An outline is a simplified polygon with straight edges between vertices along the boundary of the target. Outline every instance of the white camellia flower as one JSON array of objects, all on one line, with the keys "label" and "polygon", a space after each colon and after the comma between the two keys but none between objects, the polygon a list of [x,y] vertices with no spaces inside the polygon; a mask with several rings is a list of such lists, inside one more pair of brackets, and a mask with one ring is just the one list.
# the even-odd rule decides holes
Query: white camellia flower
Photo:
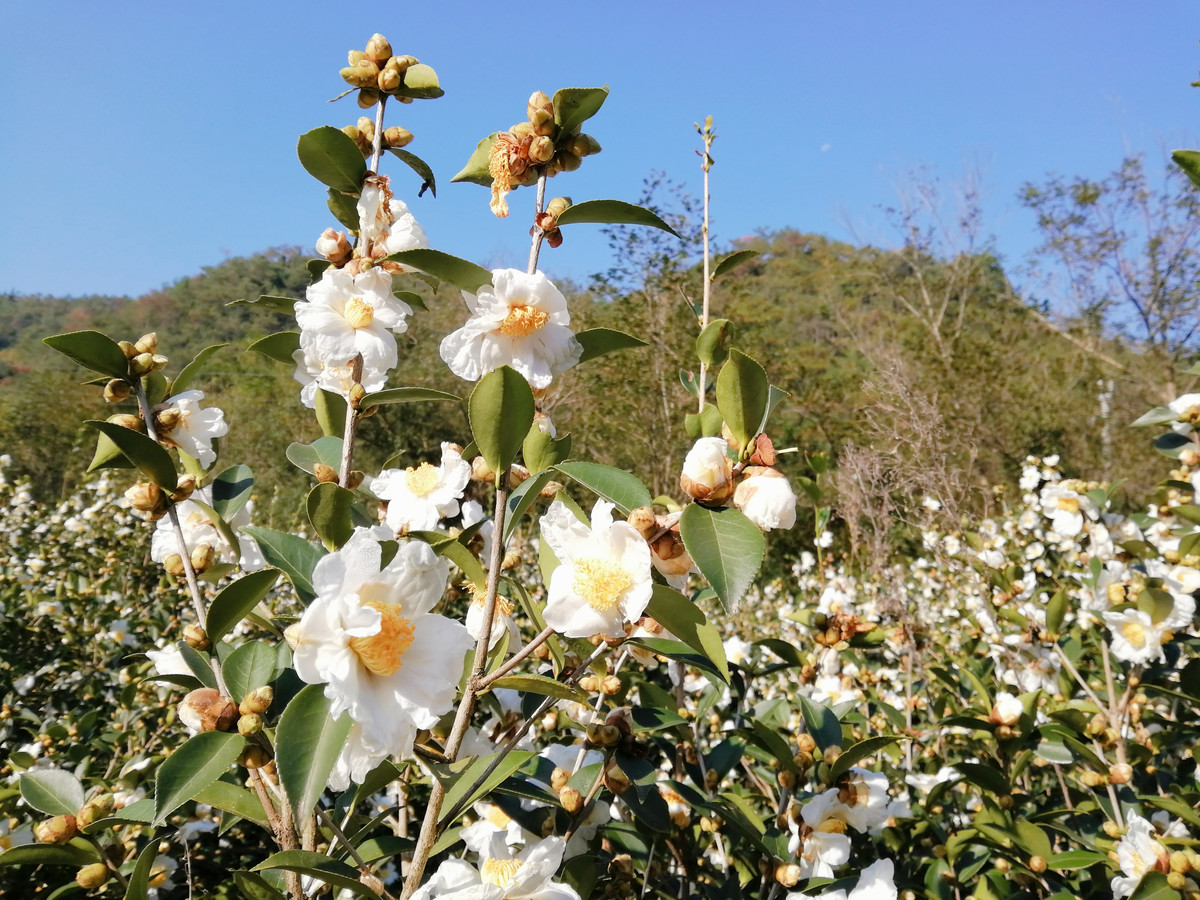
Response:
[{"label": "white camellia flower", "polygon": [[417,730],[431,727],[452,707],[465,654],[473,643],[462,624],[429,612],[443,597],[449,575],[449,563],[437,557],[427,543],[404,541],[389,564],[381,568],[382,548],[366,530],[358,530],[341,549],[322,558],[314,568],[312,579],[316,597],[299,622],[288,629],[297,675],[309,684],[324,684],[333,717],[347,711],[355,723],[334,777],[358,782],[387,755],[409,755]]},{"label": "white camellia flower", "polygon": [[1040,495],[1040,501],[1044,512],[1051,520],[1053,530],[1062,537],[1074,537],[1082,531],[1086,517],[1095,520],[1099,512],[1091,500],[1071,487],[1069,482],[1057,482],[1044,485]]},{"label": "white camellia flower", "polygon": [[848,861],[850,853],[850,837],[845,834],[848,824],[845,816],[846,808],[838,799],[838,791],[830,789],[806,802],[801,811],[803,825],[789,821],[789,827],[792,833],[789,843],[789,852],[797,855],[802,878],[832,878],[836,867],[843,865]]},{"label": "white camellia flower", "polygon": [[733,493],[732,474],[732,462],[728,443],[720,437],[699,438],[686,455],[680,478],[681,489],[690,496],[700,500],[722,501]]},{"label": "white camellia flower", "polygon": [[[219,562],[235,562],[232,546],[215,526],[208,510],[191,500],[185,500],[175,506],[189,554],[202,544],[208,544],[217,554]],[[151,541],[151,559],[162,564],[172,554],[182,555],[169,517],[163,517],[157,521]],[[236,561],[244,572],[255,571],[264,567],[266,563],[260,549],[254,540],[244,533],[238,533],[238,540],[240,553]],[[250,524],[253,511],[253,501],[248,501],[226,520],[234,532]],[[211,485],[194,491],[193,497],[207,506],[212,506]]]},{"label": "white camellia flower", "polygon": [[394,334],[404,333],[407,328],[406,318],[413,310],[392,294],[391,274],[377,267],[355,275],[346,270],[331,268],[325,270],[320,281],[307,288],[306,300],[295,303],[295,315],[301,330],[300,344],[305,353],[327,366],[339,367],[348,366],[359,353],[363,356],[364,378],[373,377],[394,367],[397,361],[397,348]]},{"label": "white camellia flower", "polygon": [[468,381],[474,381],[507,364],[524,376],[535,390],[548,387],[555,375],[576,365],[582,353],[582,347],[569,327],[570,319],[565,298],[541,271],[531,275],[516,269],[501,269],[492,271],[492,284],[482,286],[474,294],[462,292],[471,316],[463,326],[445,337],[440,346],[441,357],[456,375]]},{"label": "white camellia flower", "polygon": [[761,530],[790,529],[795,525],[797,499],[786,477],[776,469],[767,467],[755,467],[747,470],[748,475],[738,485],[733,495],[733,504]]},{"label": "white camellia flower", "polygon": [[404,470],[388,469],[381,472],[372,482],[372,491],[381,499],[387,501],[386,523],[399,534],[412,530],[430,530],[436,528],[440,519],[457,515],[459,511],[459,502],[470,480],[472,465],[462,459],[460,451],[452,444],[443,441],[441,465],[437,467],[427,462]]},{"label": "white camellia flower", "polygon": [[[406,204],[395,197],[390,188],[388,176],[376,175],[367,177],[356,206],[359,217],[361,231],[375,247],[387,255],[407,250],[427,248],[429,243],[426,233]],[[403,271],[413,271],[412,267],[402,266]]]},{"label": "white camellia flower", "polygon": [[[314,354],[302,348],[292,353],[296,368],[293,378],[302,385],[301,401],[307,408],[315,409],[316,393],[318,388],[347,398],[354,384],[352,367],[348,365],[335,365],[327,364]],[[382,390],[386,383],[387,375],[385,370],[370,370],[364,367],[360,382],[367,393]]]},{"label": "white camellia flower", "polygon": [[1127,820],[1127,829],[1116,848],[1117,858],[1122,874],[1112,877],[1111,889],[1115,898],[1131,896],[1145,874],[1151,871],[1166,873],[1170,870],[1168,849],[1158,841],[1152,823],[1135,813],[1129,813]]},{"label": "white camellia flower", "polygon": [[857,884],[848,894],[845,890],[828,891],[819,895],[809,895],[798,891],[790,892],[786,895],[786,900],[896,900],[898,892],[894,882],[894,863],[888,859],[880,859],[861,872]]},{"label": "white camellia flower", "polygon": [[613,522],[613,503],[599,499],[593,508],[590,528],[575,517],[561,501],[555,501],[540,521],[541,535],[560,562],[551,576],[544,616],[546,624],[567,637],[625,636],[624,623],[639,620],[650,600],[652,587],[650,550],[646,542],[633,526],[623,521]]},{"label": "white camellia flower", "polygon": [[1002,691],[997,693],[990,717],[993,722],[1000,725],[1011,726],[1017,724],[1024,711],[1024,706],[1016,696],[1010,693]]},{"label": "white camellia flower", "polygon": [[490,840],[487,851],[478,869],[462,860],[449,860],[441,864],[432,879],[414,893],[412,900],[536,900],[580,900],[578,893],[568,885],[552,880],[562,862],[566,844],[562,838],[551,836],[531,845],[514,855],[501,834],[494,834]]},{"label": "white camellia flower", "polygon": [[1178,397],[1167,404],[1168,408],[1177,416],[1179,421],[1172,423],[1173,430],[1179,433],[1187,433],[1193,430],[1196,422],[1200,420],[1200,393],[1188,393]]},{"label": "white camellia flower", "polygon": [[1144,664],[1156,659],[1165,660],[1162,648],[1163,630],[1161,624],[1154,623],[1149,613],[1131,608],[1121,612],[1105,612],[1102,616],[1112,635],[1112,653],[1118,660],[1138,664]]},{"label": "white camellia flower", "polygon": [[208,468],[216,459],[216,454],[212,447],[212,441],[227,434],[228,426],[224,419],[223,411],[215,407],[204,408],[199,405],[205,396],[203,391],[191,390],[173,396],[154,408],[154,415],[159,441],[168,446],[176,447],[199,461],[201,467]]},{"label": "white camellia flower", "polygon": [[887,810],[889,802],[889,783],[886,775],[856,767],[849,770],[838,792],[838,798],[845,808],[842,816],[850,826],[861,832],[868,833],[874,831],[886,821],[888,814]]}]

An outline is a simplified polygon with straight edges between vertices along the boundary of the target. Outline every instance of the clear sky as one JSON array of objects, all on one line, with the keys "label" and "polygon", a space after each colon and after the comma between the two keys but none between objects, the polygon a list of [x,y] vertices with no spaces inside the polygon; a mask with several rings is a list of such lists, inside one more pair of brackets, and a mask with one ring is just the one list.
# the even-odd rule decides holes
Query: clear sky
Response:
[{"label": "clear sky", "polygon": [[[905,172],[921,165],[952,182],[970,165],[983,171],[986,222],[1006,263],[1016,266],[1036,240],[1032,216],[1015,201],[1021,183],[1053,173],[1102,177],[1132,151],[1160,159],[1163,146],[1200,145],[1200,90],[1188,87],[1200,71],[1200,2],[1091,0],[776,2],[566,2],[532,5],[468,2],[345,4],[305,2],[8,2],[0,38],[0,291],[60,295],[146,293],[222,260],[280,245],[309,245],[331,220],[321,186],[299,167],[294,151],[297,135],[320,124],[350,125],[360,113],[352,99],[325,103],[344,88],[337,71],[375,30],[438,71],[446,97],[388,110],[417,136],[410,148],[434,166],[439,196],[415,198],[416,182],[396,161],[386,167],[437,247],[488,266],[525,265],[530,191],[517,192],[509,221],[491,218],[484,187],[448,183],[483,136],[521,120],[531,91],[609,83],[611,96],[588,128],[606,149],[575,173],[554,179],[552,193],[635,200],[644,176],[658,169],[700,191],[693,123],[713,114],[718,134],[713,175],[714,236],[723,243],[761,229],[795,228],[845,239],[889,240],[878,210],[893,203]],[[542,258],[547,273],[584,279],[612,263],[606,243],[595,226],[576,226],[561,249]]]}]

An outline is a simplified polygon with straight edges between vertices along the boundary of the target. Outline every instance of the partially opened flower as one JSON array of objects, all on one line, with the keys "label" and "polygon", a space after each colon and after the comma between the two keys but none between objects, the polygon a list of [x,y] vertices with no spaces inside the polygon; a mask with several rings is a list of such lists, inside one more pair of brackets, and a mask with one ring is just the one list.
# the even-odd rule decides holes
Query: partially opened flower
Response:
[{"label": "partially opened flower", "polygon": [[183,392],[168,399],[153,410],[159,441],[168,446],[176,447],[199,461],[202,467],[206,468],[216,461],[216,454],[212,447],[213,440],[225,436],[229,430],[222,410],[215,407],[201,408],[200,403],[205,397],[204,392],[197,390]]},{"label": "partially opened flower", "polygon": [[306,289],[306,300],[297,302],[295,308],[296,319],[301,328],[300,345],[307,354],[327,366],[348,366],[358,354],[362,354],[364,369],[373,372],[385,372],[397,364],[397,349],[394,335],[407,330],[406,317],[412,313],[411,308],[393,295],[390,274],[377,267],[355,275],[345,269],[326,268],[320,281]]},{"label": "partially opened flower", "polygon": [[432,900],[437,897],[452,900],[580,900],[578,893],[568,885],[555,881],[554,877],[563,859],[565,844],[561,837],[549,837],[528,846],[514,855],[503,834],[497,833],[491,837],[478,869],[461,860],[449,860],[441,864],[433,878],[413,895],[413,900]]},{"label": "partially opened flower", "polygon": [[801,822],[789,820],[792,836],[789,842],[789,852],[797,854],[801,870],[801,877],[834,877],[834,869],[848,862],[850,851],[850,839],[846,832],[848,825],[845,806],[838,800],[838,790],[828,790],[808,801],[801,809]]},{"label": "partially opened flower", "polygon": [[[369,175],[366,179],[356,206],[360,223],[360,231],[372,244],[372,256],[385,256],[402,251],[429,247],[429,243],[425,232],[405,203],[395,197],[391,190],[388,175]],[[410,272],[413,267],[401,267]]]},{"label": "partially opened flower", "polygon": [[1146,873],[1154,871],[1166,874],[1170,870],[1168,849],[1157,838],[1153,825],[1146,819],[1134,813],[1129,813],[1126,833],[1116,847],[1117,858],[1122,874],[1113,877],[1110,886],[1115,898],[1122,898],[1131,895]]},{"label": "partially opened flower", "polygon": [[[318,389],[347,398],[355,383],[352,365],[335,365],[327,363],[314,353],[301,348],[293,353],[292,358],[297,363],[293,378],[302,385],[301,401],[307,408],[314,409],[316,404],[316,393]],[[364,366],[358,382],[369,393],[381,390],[388,379],[384,369],[371,369]]]},{"label": "partially opened flower", "polygon": [[598,500],[593,508],[591,526],[580,522],[561,501],[555,501],[541,521],[541,535],[560,562],[551,577],[544,617],[548,625],[567,637],[624,636],[626,623],[638,621],[649,602],[652,591],[650,548],[635,528],[625,521],[614,522],[612,502]]},{"label": "partially opened flower", "polygon": [[462,459],[460,450],[452,444],[443,441],[441,465],[436,467],[426,461],[404,470],[388,469],[381,472],[372,483],[372,490],[379,498],[388,502],[386,517],[387,524],[399,534],[411,530],[428,530],[436,528],[440,519],[457,515],[459,511],[459,502],[471,477],[471,465]]},{"label": "partially opened flower", "polygon": [[515,269],[499,269],[492,272],[492,284],[482,286],[473,294],[462,292],[472,316],[461,328],[445,337],[440,346],[441,357],[455,374],[468,381],[474,381],[507,364],[524,376],[535,389],[549,387],[554,375],[576,365],[582,353],[582,347],[569,328],[570,319],[565,298],[541,271],[531,275]]},{"label": "partially opened flower", "polygon": [[798,891],[790,892],[786,895],[786,900],[825,900],[896,900],[898,892],[894,882],[894,863],[888,859],[880,859],[861,872],[857,884],[848,894],[845,890],[827,891],[819,895],[810,895]]},{"label": "partially opened flower", "polygon": [[360,530],[338,551],[318,560],[312,579],[316,597],[299,622],[288,630],[298,676],[310,684],[324,683],[333,717],[347,711],[357,726],[343,755],[344,768],[355,781],[383,756],[410,754],[416,730],[432,727],[453,704],[464,656],[473,643],[462,624],[430,612],[444,594],[449,574],[449,564],[436,556],[428,545],[417,541],[403,542],[390,563],[381,567],[382,548],[366,531]]},{"label": "partially opened flower", "polygon": [[248,500],[239,510],[227,517],[227,523],[238,538],[237,554],[227,538],[215,525],[210,510],[212,502],[211,486],[207,486],[194,492],[191,498],[175,506],[187,550],[181,551],[171,520],[166,518],[159,519],[151,539],[151,559],[164,564],[169,556],[189,554],[206,544],[214,551],[218,562],[236,562],[243,571],[256,571],[267,564],[257,543],[239,529],[251,524],[254,502]]},{"label": "partially opened flower", "polygon": [[733,495],[733,504],[762,530],[789,529],[795,525],[797,499],[786,477],[776,469],[769,467],[751,467],[746,470],[746,476],[738,485]]}]

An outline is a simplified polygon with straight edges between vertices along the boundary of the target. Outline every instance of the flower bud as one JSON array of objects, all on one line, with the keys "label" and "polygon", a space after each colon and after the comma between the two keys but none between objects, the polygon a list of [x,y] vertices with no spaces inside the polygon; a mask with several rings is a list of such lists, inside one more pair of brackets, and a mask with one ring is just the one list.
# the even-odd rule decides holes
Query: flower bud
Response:
[{"label": "flower bud", "polygon": [[509,134],[516,138],[520,139],[518,143],[523,143],[527,149],[528,143],[525,139],[532,139],[535,135],[533,127],[529,122],[521,122],[513,125],[509,130]]},{"label": "flower bud", "polygon": [[535,135],[548,137],[552,135],[556,128],[553,113],[549,111],[539,110],[533,113],[529,118],[529,123]]},{"label": "flower bud", "polygon": [[153,354],[157,352],[158,345],[158,341],[156,332],[151,332],[144,335],[136,341],[134,345],[136,350],[140,353],[147,352]]},{"label": "flower bud", "polygon": [[167,554],[164,560],[164,567],[169,574],[175,577],[183,577],[186,573],[182,558],[178,553]]},{"label": "flower bud", "polygon": [[1047,867],[1047,861],[1043,857],[1036,855],[1030,858],[1028,862],[1028,868],[1036,874],[1040,874],[1046,871]]},{"label": "flower bud", "polygon": [[571,773],[559,767],[555,767],[551,774],[551,787],[557,792],[561,791],[567,784],[571,776]]},{"label": "flower bud", "polygon": [[78,830],[76,816],[69,814],[59,815],[35,825],[33,831],[35,839],[41,843],[53,844],[66,843],[78,834]]},{"label": "flower bud", "polygon": [[164,355],[158,354],[153,354],[151,361],[151,371],[159,371],[166,367],[169,362],[169,358]]},{"label": "flower bud", "polygon": [[238,763],[247,769],[252,770],[262,768],[267,765],[272,761],[270,752],[265,748],[257,744],[252,743],[245,748],[239,758]]},{"label": "flower bud", "polygon": [[152,482],[138,482],[125,491],[124,496],[132,508],[141,512],[151,513],[160,511],[165,503],[162,492],[158,485]]},{"label": "flower bud", "polygon": [[355,126],[345,126],[340,130],[353,140],[365,157],[370,154],[373,148],[370,139],[365,135]]},{"label": "flower bud", "polygon": [[386,93],[392,92],[403,86],[403,77],[400,72],[393,68],[385,68],[380,71],[376,82],[379,90]]},{"label": "flower bud", "polygon": [[316,252],[335,266],[341,266],[351,258],[353,249],[345,233],[329,227],[324,230],[315,245]]},{"label": "flower bud", "polygon": [[103,393],[104,400],[109,403],[114,403],[124,401],[129,397],[131,390],[131,386],[125,379],[113,379],[106,384]]},{"label": "flower bud", "polygon": [[606,725],[601,726],[598,732],[598,736],[600,745],[606,747],[611,747],[620,742],[622,736],[619,728],[614,725]]},{"label": "flower bud", "polygon": [[1112,784],[1126,784],[1132,779],[1133,773],[1132,766],[1127,763],[1119,763],[1112,765],[1109,769],[1109,782]]},{"label": "flower bud", "polygon": [[706,816],[702,816],[700,822],[700,827],[703,832],[710,833],[716,833],[720,830],[721,822],[718,818]]},{"label": "flower bud", "polygon": [[206,651],[211,648],[211,644],[205,629],[197,623],[190,623],[183,629],[183,639],[186,644],[193,649],[199,651]]},{"label": "flower bud", "polygon": [[534,138],[530,144],[529,153],[530,161],[537,164],[543,164],[549,162],[554,155],[555,150],[553,140],[549,137],[541,135]]},{"label": "flower bud", "polygon": [[618,693],[621,689],[622,685],[619,677],[615,675],[608,675],[603,678],[601,684],[601,692],[607,694],[613,694]]},{"label": "flower bud", "polygon": [[357,65],[362,60],[366,58],[366,53],[361,50],[350,50],[347,57],[348,61],[348,65],[352,67]]},{"label": "flower bud", "polygon": [[263,730],[263,717],[255,713],[241,715],[237,722],[237,730],[240,735],[248,738],[258,734]]},{"label": "flower bud", "polygon": [[547,214],[556,219],[572,205],[571,197],[555,197],[548,202],[545,211]]},{"label": "flower bud", "polygon": [[179,707],[179,719],[194,733],[213,731],[230,731],[238,720],[237,706],[229,699],[220,695],[218,690],[211,688],[199,688],[185,696]]},{"label": "flower bud", "polygon": [[298,622],[290,625],[284,630],[283,636],[290,649],[294,651],[301,645],[302,639],[302,634]]},{"label": "flower bud", "polygon": [[990,721],[998,725],[1007,726],[1012,726],[1016,725],[1024,711],[1023,705],[1019,699],[1006,692],[1000,692],[996,698],[996,702],[992,708],[990,715]]},{"label": "flower bud", "polygon": [[123,340],[118,342],[118,345],[128,360],[131,359],[140,353],[132,342]]},{"label": "flower bud", "polygon": [[581,134],[574,138],[571,143],[571,153],[579,157],[584,157],[597,154],[601,152],[602,148],[598,141],[591,135]]},{"label": "flower bud", "polygon": [[553,105],[551,100],[543,91],[537,91],[532,94],[527,102],[527,116],[532,123],[535,114],[539,112],[548,112],[553,116]]},{"label": "flower bud", "polygon": [[75,879],[78,885],[86,890],[92,890],[105,884],[111,872],[105,863],[93,863],[79,869]]},{"label": "flower bud", "polygon": [[273,689],[269,686],[262,686],[248,692],[239,706],[239,711],[242,715],[265,714],[274,700]]},{"label": "flower bud", "polygon": [[381,34],[375,32],[369,40],[366,45],[364,53],[366,58],[381,66],[386,64],[392,56],[393,51],[391,46],[387,39]]},{"label": "flower bud", "polygon": [[482,456],[476,456],[471,462],[472,469],[471,480],[478,483],[491,483],[495,481],[495,474],[487,464]]},{"label": "flower bud", "polygon": [[581,158],[570,153],[560,153],[555,156],[563,172],[571,172],[580,168],[582,162]]},{"label": "flower bud", "polygon": [[358,106],[363,109],[368,109],[375,105],[379,100],[380,95],[378,91],[374,89],[363,88],[359,92],[357,99]]},{"label": "flower bud", "polygon": [[1192,861],[1184,851],[1173,851],[1169,857],[1169,865],[1172,872],[1186,873],[1192,870]]},{"label": "flower bud", "polygon": [[384,130],[384,146],[391,148],[403,148],[412,142],[414,138],[411,132],[406,129],[399,126],[391,126]]},{"label": "flower bud", "polygon": [[[598,723],[592,723],[587,726],[585,730],[585,742],[593,746],[598,746],[602,743],[600,734],[600,730],[602,726]],[[587,678],[580,680],[580,687],[587,690],[582,683]],[[590,678],[595,676],[586,676]]]},{"label": "flower bud", "polygon": [[610,873],[618,877],[627,878],[631,877],[634,872],[634,864],[630,855],[626,853],[622,853],[614,856],[610,862]]},{"label": "flower bud", "polygon": [[603,782],[605,787],[614,794],[622,794],[630,788],[632,784],[627,774],[618,766],[613,765],[604,774]]},{"label": "flower bud", "polygon": [[734,491],[732,476],[732,463],[728,454],[729,445],[721,438],[710,437],[697,440],[685,458],[679,486],[687,494],[697,500],[720,502],[731,496]]},{"label": "flower bud", "polygon": [[116,424],[134,431],[144,432],[144,423],[140,416],[129,414],[116,414],[107,418],[107,421]]},{"label": "flower bud", "polygon": [[190,559],[194,571],[199,574],[210,568],[220,559],[215,549],[208,542],[202,542],[192,549],[190,555]]},{"label": "flower bud", "polygon": [[799,865],[792,863],[778,865],[775,870],[775,880],[780,884],[786,887],[792,887],[798,883],[802,873]]},{"label": "flower bud", "polygon": [[141,377],[153,371],[154,367],[154,355],[148,352],[140,352],[130,360],[130,372],[133,377]]},{"label": "flower bud", "polygon": [[115,802],[112,794],[101,794],[86,803],[82,808],[76,818],[77,825],[80,829],[84,829],[93,823],[108,816],[114,809]]},{"label": "flower bud", "polygon": [[568,786],[560,790],[558,794],[560,803],[565,811],[572,815],[576,814],[582,808],[583,802],[580,792],[574,788]]},{"label": "flower bud", "polygon": [[353,65],[340,69],[340,74],[347,83],[357,88],[375,88],[380,70],[378,65],[369,59],[363,58]]},{"label": "flower bud", "polygon": [[318,462],[314,464],[314,475],[319,483],[336,483],[339,479],[338,472],[330,466],[324,463]]},{"label": "flower bud", "polygon": [[1173,871],[1167,874],[1167,883],[1169,887],[1176,891],[1182,891],[1187,885],[1188,880],[1184,874]]},{"label": "flower bud", "polygon": [[346,486],[347,490],[355,490],[362,484],[365,479],[365,473],[360,470],[351,470],[348,474]]}]

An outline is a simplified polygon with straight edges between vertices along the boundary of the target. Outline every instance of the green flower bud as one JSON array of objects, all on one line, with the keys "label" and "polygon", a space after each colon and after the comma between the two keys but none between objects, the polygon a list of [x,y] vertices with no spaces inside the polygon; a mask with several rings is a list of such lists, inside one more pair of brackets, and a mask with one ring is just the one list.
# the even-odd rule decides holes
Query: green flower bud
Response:
[{"label": "green flower bud", "polygon": [[132,389],[130,384],[125,379],[113,379],[106,384],[103,393],[105,401],[111,403],[120,402],[126,400],[129,396]]},{"label": "green flower bud", "polygon": [[378,91],[374,89],[364,88],[358,92],[357,102],[360,108],[367,109],[375,105],[379,100],[380,95]]},{"label": "green flower bud", "polygon": [[263,730],[263,719],[261,715],[254,713],[241,715],[237,722],[237,728],[240,735],[248,738],[258,734]]},{"label": "green flower bud", "polygon": [[105,884],[109,877],[110,871],[105,863],[93,863],[79,869],[75,879],[79,886],[87,890],[95,889]]}]

